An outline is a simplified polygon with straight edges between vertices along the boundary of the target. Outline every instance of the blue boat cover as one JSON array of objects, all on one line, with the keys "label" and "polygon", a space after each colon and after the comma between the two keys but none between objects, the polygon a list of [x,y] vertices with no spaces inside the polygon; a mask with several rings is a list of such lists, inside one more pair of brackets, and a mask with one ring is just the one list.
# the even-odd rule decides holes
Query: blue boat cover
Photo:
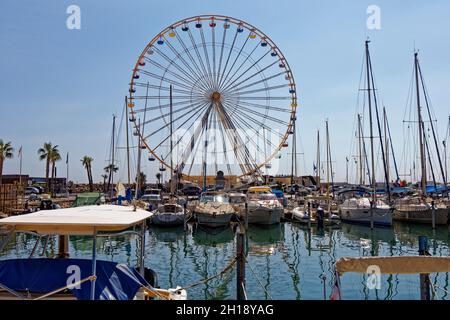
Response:
[{"label": "blue boat cover", "polygon": [[[34,293],[43,294],[48,293],[87,278],[92,275],[92,261],[83,259],[45,259],[13,259],[0,261],[0,284],[1,284],[15,291],[26,291]],[[143,278],[136,270],[124,265],[113,262],[97,260],[96,266],[95,297],[96,300],[132,300],[142,285],[149,286]],[[88,280],[77,287],[79,288],[69,289],[79,300],[90,300],[91,286],[92,282]]]},{"label": "blue boat cover", "polygon": [[283,191],[276,189],[272,189],[272,191],[276,196],[278,198],[283,198],[284,196],[284,195]]},{"label": "blue boat cover", "polygon": [[442,193],[446,191],[446,186],[438,185],[436,187],[433,185],[427,185],[426,190],[427,193]]}]

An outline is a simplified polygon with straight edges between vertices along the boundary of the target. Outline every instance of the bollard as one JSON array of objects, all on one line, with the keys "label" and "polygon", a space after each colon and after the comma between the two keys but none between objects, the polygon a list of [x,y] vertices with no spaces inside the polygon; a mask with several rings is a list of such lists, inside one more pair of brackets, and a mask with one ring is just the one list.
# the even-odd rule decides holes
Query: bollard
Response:
[{"label": "bollard", "polygon": [[324,213],[323,209],[319,206],[317,209],[317,219],[318,229],[323,229],[324,225]]},{"label": "bollard", "polygon": [[187,200],[184,204],[184,229],[186,232],[187,228]]},{"label": "bollard", "polygon": [[309,201],[307,205],[308,207],[307,212],[309,216],[308,223],[308,229],[311,229],[312,211],[311,213],[311,204]]},{"label": "bollard", "polygon": [[248,216],[249,212],[248,211],[248,204],[246,201],[245,206],[245,229],[248,230]]},{"label": "bollard", "polygon": [[373,213],[374,209],[374,205],[373,201],[370,201],[370,227],[373,231],[374,227],[374,218]]},{"label": "bollard", "polygon": [[435,204],[434,199],[431,203],[432,207],[432,229],[435,229],[436,225],[436,215]]},{"label": "bollard", "polygon": [[239,226],[237,230],[236,237],[237,237],[236,241],[237,269],[237,286],[236,284],[237,292],[237,300],[245,300],[245,235],[240,226]]},{"label": "bollard", "polygon": [[[430,291],[429,274],[420,274],[420,292],[421,300],[430,300]],[[419,255],[423,256],[424,255],[428,255],[428,238],[424,236],[419,236]]]}]

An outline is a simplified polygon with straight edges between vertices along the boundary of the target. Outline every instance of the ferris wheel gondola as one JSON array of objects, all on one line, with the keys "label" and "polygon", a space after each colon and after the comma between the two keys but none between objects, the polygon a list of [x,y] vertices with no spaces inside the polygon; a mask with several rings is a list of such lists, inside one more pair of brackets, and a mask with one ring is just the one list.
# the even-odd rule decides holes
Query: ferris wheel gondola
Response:
[{"label": "ferris wheel gondola", "polygon": [[[297,94],[293,73],[280,49],[267,35],[249,23],[235,18],[217,15],[204,15],[181,20],[165,28],[150,41],[139,56],[133,70],[129,87],[129,98],[130,120],[134,125],[142,143],[153,158],[158,160],[163,168],[189,175],[221,171],[226,172],[230,175],[242,176],[258,174],[261,168],[271,167],[270,161],[278,156],[281,149],[287,146],[287,140],[293,129],[297,106]],[[135,121],[144,113],[148,116],[145,121]]]}]

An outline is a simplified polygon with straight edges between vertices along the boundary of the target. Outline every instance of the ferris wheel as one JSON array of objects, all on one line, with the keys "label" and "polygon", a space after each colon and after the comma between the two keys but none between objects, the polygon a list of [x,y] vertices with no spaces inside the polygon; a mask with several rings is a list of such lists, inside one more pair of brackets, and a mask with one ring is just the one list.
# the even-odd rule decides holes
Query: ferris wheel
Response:
[{"label": "ferris wheel", "polygon": [[128,96],[129,120],[134,124],[135,134],[140,140],[141,148],[148,150],[150,162],[157,160],[161,163],[160,171],[170,169],[186,175],[214,174],[220,170],[227,174],[241,177],[261,174],[261,168],[270,168],[272,159],[279,157],[281,149],[287,147],[288,136],[294,133],[297,103],[296,87],[291,69],[281,51],[269,37],[257,28],[239,19],[217,15],[202,15],[181,20],[164,29],[150,41],[139,56],[133,69]]}]

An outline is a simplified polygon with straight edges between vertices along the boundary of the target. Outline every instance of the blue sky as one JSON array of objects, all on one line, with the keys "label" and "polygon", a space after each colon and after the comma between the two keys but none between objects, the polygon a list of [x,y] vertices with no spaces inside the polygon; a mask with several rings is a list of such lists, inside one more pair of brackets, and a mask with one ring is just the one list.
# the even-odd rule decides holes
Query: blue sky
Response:
[{"label": "blue sky", "polygon": [[[21,144],[24,150],[23,172],[34,176],[44,174],[44,163],[38,162],[37,149],[47,140],[59,145],[63,154],[70,152],[71,167],[70,178],[79,181],[86,181],[85,174],[79,160],[85,154],[93,156],[94,180],[100,180],[110,142],[111,118],[113,113],[120,115],[132,68],[143,47],[165,27],[186,17],[211,13],[227,15],[245,20],[266,33],[275,41],[291,65],[298,88],[300,112],[298,124],[303,155],[299,160],[300,173],[311,173],[316,148],[315,143],[316,129],[324,129],[324,119],[329,118],[333,157],[338,180],[345,179],[345,158],[350,152],[364,41],[370,35],[372,59],[379,91],[388,110],[396,153],[400,156],[404,145],[402,123],[411,75],[414,47],[419,48],[422,66],[438,122],[439,135],[444,138],[448,120],[450,93],[449,89],[450,67],[448,60],[450,48],[450,4],[447,0],[425,2],[417,0],[405,1],[297,1],[292,0],[262,1],[201,0],[167,1],[104,1],[58,0],[24,1],[2,0],[0,4],[0,111],[0,138],[12,142],[17,150]],[[67,30],[66,25],[66,9],[71,3],[81,7],[81,30]],[[367,7],[373,4],[381,8],[381,30],[368,30],[366,26]],[[5,163],[5,172],[10,173],[19,171],[17,158]],[[65,164],[59,163],[59,173],[65,172]]]}]

